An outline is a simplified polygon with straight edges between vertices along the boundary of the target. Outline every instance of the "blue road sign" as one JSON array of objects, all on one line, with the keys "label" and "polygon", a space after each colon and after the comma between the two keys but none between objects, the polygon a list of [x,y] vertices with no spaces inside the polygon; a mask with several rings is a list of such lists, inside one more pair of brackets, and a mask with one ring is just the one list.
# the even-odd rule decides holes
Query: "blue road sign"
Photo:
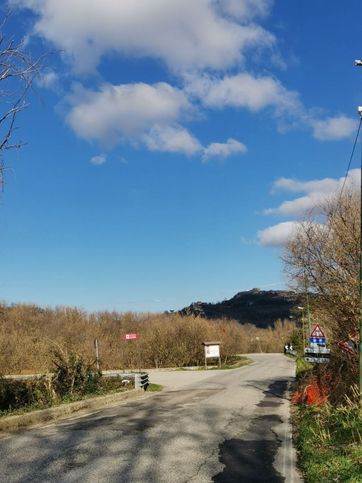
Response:
[{"label": "blue road sign", "polygon": [[323,344],[325,345],[326,343],[326,338],[324,337],[309,337],[309,339],[310,343]]}]

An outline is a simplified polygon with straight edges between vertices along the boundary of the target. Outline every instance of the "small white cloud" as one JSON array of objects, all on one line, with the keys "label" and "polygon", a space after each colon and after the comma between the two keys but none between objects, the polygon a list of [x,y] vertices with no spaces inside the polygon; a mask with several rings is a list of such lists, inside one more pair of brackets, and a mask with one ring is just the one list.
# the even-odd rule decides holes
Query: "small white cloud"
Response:
[{"label": "small white cloud", "polygon": [[[315,192],[322,192],[329,193],[334,191],[338,186],[341,180],[330,178],[325,178],[320,180],[304,181],[294,180],[296,179],[284,178],[282,177],[275,181],[273,188],[273,192],[281,191],[298,192],[306,192],[310,193]],[[349,172],[352,173],[353,170]]]},{"label": "small white cloud", "polygon": [[232,138],[229,138],[226,143],[212,143],[207,146],[204,150],[203,156],[203,160],[207,160],[210,158],[216,157],[221,158],[225,158],[232,155],[239,154],[243,154],[247,152],[247,147],[242,143]]},{"label": "small white cloud", "polygon": [[290,238],[296,234],[298,229],[299,223],[295,221],[286,221],[288,222],[283,222],[260,231],[258,231],[257,235],[260,245],[265,246],[281,246],[286,244]]},{"label": "small white cloud", "polygon": [[100,155],[93,156],[90,160],[89,162],[94,165],[98,165],[97,166],[104,164],[107,160],[107,156],[104,154],[98,154]]},{"label": "small white cloud", "polygon": [[301,216],[317,208],[321,208],[326,201],[333,193],[326,193],[314,192],[316,193],[311,193],[307,196],[300,197],[294,200],[290,201],[284,201],[279,207],[275,208],[266,209],[263,214],[270,215],[274,215],[276,214],[294,216]]},{"label": "small white cloud", "polygon": [[72,95],[68,97],[71,108],[66,120],[78,136],[87,140],[96,140],[108,146],[116,145],[124,140],[137,139],[156,124],[173,123],[192,111],[193,109],[186,96],[182,91],[166,83],[159,83],[152,85],[142,83],[124,84],[118,85],[104,84],[99,91],[88,90],[79,85],[74,88]]},{"label": "small white cloud", "polygon": [[162,151],[167,152],[182,153],[187,155],[191,155],[201,151],[202,150],[202,146],[197,139],[193,136],[184,128],[180,126],[172,126],[164,125],[166,126],[155,125],[150,131],[150,132],[143,136],[143,141],[150,150],[155,151]]},{"label": "small white cloud", "polygon": [[312,120],[311,124],[313,131],[313,135],[316,139],[324,141],[335,140],[339,140],[347,138],[351,136],[356,129],[356,121],[353,119],[343,115],[334,117],[330,117],[323,120]]},{"label": "small white cloud", "polygon": [[353,169],[348,172],[347,178],[343,177],[335,179],[331,178],[326,178],[318,180],[306,181],[302,181],[285,178],[280,178],[274,183],[273,192],[280,191],[287,191],[297,193],[305,193],[305,195],[292,200],[285,201],[275,208],[271,208],[264,210],[264,214],[269,215],[277,215],[302,216],[311,211],[321,209],[322,205],[331,197],[341,189],[343,185],[347,188],[352,189],[359,189],[361,172],[360,169]]},{"label": "small white cloud", "polygon": [[202,104],[208,107],[221,108],[226,106],[237,107],[243,107],[253,112],[257,112],[265,108],[270,107],[276,108],[276,113],[298,111],[302,109],[298,93],[285,89],[279,81],[271,77],[265,76],[256,77],[247,73],[241,73],[236,75],[219,78],[206,75],[201,76],[197,75],[191,75],[185,76],[185,91],[190,95],[199,99]]},{"label": "small white cloud", "polygon": [[258,232],[257,237],[258,235],[259,244],[263,246],[278,247],[286,245],[290,240],[296,237],[305,239],[306,235],[312,230],[312,232],[322,234],[328,237],[330,232],[325,224],[313,222],[289,221],[277,224],[276,224]]},{"label": "small white cloud", "polygon": [[54,86],[58,81],[59,77],[58,74],[53,71],[48,71],[41,74],[37,77],[36,78],[36,83],[39,87],[46,88],[50,88]]}]

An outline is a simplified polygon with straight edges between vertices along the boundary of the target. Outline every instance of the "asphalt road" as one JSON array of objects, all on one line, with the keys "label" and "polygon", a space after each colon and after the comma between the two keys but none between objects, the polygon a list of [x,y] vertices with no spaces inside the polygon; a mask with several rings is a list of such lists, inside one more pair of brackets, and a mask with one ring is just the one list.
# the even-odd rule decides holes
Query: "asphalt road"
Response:
[{"label": "asphalt road", "polygon": [[226,371],[151,372],[151,381],[166,385],[164,391],[87,415],[22,431],[0,439],[0,482],[7,482],[173,482],[217,482],[224,483],[241,482],[296,483],[300,480],[295,471],[295,455],[291,443],[287,386],[294,376],[294,362],[281,354],[260,354],[251,356],[256,363],[239,369]]}]

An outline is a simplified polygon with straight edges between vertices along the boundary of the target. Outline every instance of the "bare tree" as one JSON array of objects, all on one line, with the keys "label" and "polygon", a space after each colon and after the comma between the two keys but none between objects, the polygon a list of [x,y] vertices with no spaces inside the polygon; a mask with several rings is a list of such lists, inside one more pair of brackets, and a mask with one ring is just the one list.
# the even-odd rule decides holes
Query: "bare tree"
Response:
[{"label": "bare tree", "polygon": [[38,75],[41,61],[41,57],[34,61],[31,56],[26,50],[24,41],[17,41],[13,38],[5,33],[5,29],[7,24],[8,16],[5,16],[0,23],[0,99],[1,103],[0,114],[0,189],[4,190],[4,174],[6,167],[4,159],[4,155],[5,151],[21,147],[23,143],[19,140],[15,141],[14,136],[15,126],[17,115],[27,107],[26,97],[32,85],[34,78]]},{"label": "bare tree", "polygon": [[314,293],[312,307],[313,321],[322,323],[328,332],[333,352],[333,357],[329,366],[329,377],[335,388],[337,382],[340,389],[340,394],[346,393],[353,382],[357,382],[358,368],[358,356],[348,354],[338,347],[338,341],[348,337],[354,337],[358,339],[360,305],[359,288],[360,250],[360,195],[356,190],[350,189],[325,202],[322,208],[322,213],[317,216],[311,216],[300,224],[297,234],[290,240],[282,258],[292,286],[302,293],[308,291]]}]

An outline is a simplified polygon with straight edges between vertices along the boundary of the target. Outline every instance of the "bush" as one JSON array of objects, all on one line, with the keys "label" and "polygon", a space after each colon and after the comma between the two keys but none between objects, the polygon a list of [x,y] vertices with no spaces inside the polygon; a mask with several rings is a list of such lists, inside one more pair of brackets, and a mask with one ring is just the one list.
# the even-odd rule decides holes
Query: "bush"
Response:
[{"label": "bush", "polygon": [[0,412],[7,413],[15,410],[28,408],[35,409],[45,408],[51,406],[55,403],[59,403],[65,400],[76,400],[91,394],[100,394],[132,388],[132,384],[125,385],[124,380],[120,377],[109,379],[103,378],[100,372],[92,370],[93,363],[88,363],[83,357],[73,353],[68,354],[63,350],[59,348],[53,354],[53,359],[55,372],[37,378],[26,380],[13,379],[0,377]]},{"label": "bush", "polygon": [[0,411],[9,411],[25,407],[47,407],[51,405],[53,401],[53,392],[49,383],[49,378],[44,376],[38,379],[26,381],[22,380],[16,380],[4,378],[0,378]]},{"label": "bush", "polygon": [[55,393],[61,398],[75,394],[83,395],[96,392],[99,387],[101,373],[92,369],[93,364],[90,364],[85,361],[83,357],[73,353],[67,354],[64,350],[58,349],[54,351],[53,363],[56,369],[54,374],[52,383]]}]

